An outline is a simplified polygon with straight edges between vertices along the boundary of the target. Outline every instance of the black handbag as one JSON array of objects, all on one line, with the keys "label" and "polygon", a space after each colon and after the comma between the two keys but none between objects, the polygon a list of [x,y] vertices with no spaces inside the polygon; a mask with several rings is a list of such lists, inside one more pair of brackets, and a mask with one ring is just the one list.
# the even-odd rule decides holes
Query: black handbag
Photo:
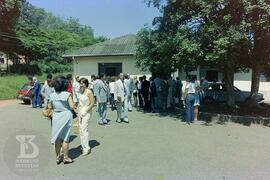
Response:
[{"label": "black handbag", "polygon": [[71,111],[73,116],[73,118],[74,120],[77,116],[76,112],[72,109]]}]

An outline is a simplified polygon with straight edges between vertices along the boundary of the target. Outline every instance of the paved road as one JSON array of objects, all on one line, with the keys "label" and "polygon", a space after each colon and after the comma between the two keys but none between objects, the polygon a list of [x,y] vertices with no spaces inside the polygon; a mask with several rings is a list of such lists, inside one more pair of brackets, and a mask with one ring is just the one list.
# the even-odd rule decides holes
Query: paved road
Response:
[{"label": "paved road", "polygon": [[[212,180],[221,179],[247,179],[266,180],[270,179],[270,145],[269,141],[270,133],[270,129],[266,127],[257,125],[253,125],[249,127],[233,123],[229,123],[222,125],[213,123],[209,125],[205,125],[201,122],[197,122],[192,125],[187,125],[179,120],[177,117],[162,116],[151,114],[145,114],[141,112],[129,112],[130,124],[118,124],[114,122],[116,116],[115,112],[109,112],[108,118],[112,120],[110,126],[98,126],[96,122],[96,114],[95,112],[89,124],[90,139],[90,143],[93,148],[92,153],[86,157],[79,156],[79,149],[80,141],[77,127],[73,127],[73,140],[70,145],[71,156],[75,159],[75,163],[67,165],[62,164],[57,166],[55,162],[53,147],[49,144],[50,136],[50,123],[42,117],[40,109],[33,109],[28,106],[13,102],[0,106],[0,123],[1,131],[0,148],[1,152],[0,159],[0,179],[59,179],[128,180],[165,180],[198,179]],[[31,129],[36,131],[44,137],[45,141],[39,146],[40,152],[46,158],[40,158],[41,164],[45,161],[44,165],[36,175],[30,177],[26,176],[19,176],[15,174],[13,169],[8,168],[8,164],[12,161],[13,148],[7,149],[12,141],[13,134],[18,132],[23,129],[27,130]]]}]

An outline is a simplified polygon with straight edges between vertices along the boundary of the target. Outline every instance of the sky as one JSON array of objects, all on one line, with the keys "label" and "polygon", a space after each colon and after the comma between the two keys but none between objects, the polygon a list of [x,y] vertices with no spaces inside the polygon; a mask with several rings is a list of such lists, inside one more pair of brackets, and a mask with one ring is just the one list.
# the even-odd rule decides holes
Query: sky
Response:
[{"label": "sky", "polygon": [[48,12],[51,12],[55,15],[62,18],[74,17],[79,19],[80,23],[82,24],[91,26],[94,30],[94,36],[104,36],[109,38],[113,38],[128,34],[136,34],[144,25],[151,26],[153,18],[160,15],[159,11],[153,7],[148,7],[144,0],[28,0],[31,4],[38,7],[43,8]]}]

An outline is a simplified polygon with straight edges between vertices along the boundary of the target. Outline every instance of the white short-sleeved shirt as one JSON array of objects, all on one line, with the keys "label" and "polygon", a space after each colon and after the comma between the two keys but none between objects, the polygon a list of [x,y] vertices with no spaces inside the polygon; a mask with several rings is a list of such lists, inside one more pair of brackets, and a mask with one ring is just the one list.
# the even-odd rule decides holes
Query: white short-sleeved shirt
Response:
[{"label": "white short-sleeved shirt", "polygon": [[109,85],[110,93],[113,94],[114,94],[115,90],[115,82],[110,82]]},{"label": "white short-sleeved shirt", "polygon": [[190,94],[196,94],[196,90],[199,86],[198,82],[196,81],[193,83],[191,82],[186,85],[186,89],[188,89],[187,93]]},{"label": "white short-sleeved shirt", "polygon": [[74,80],[72,87],[73,85],[73,89],[74,88],[76,93],[78,93],[80,90],[80,86],[79,82],[75,81]]},{"label": "white short-sleeved shirt", "polygon": [[142,82],[140,81],[139,80],[137,86],[138,90],[141,90]]}]

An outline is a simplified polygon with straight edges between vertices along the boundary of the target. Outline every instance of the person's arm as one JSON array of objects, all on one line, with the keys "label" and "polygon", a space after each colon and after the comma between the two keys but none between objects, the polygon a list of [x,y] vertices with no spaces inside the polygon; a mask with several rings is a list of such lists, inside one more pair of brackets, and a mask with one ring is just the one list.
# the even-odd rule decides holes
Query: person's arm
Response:
[{"label": "person's arm", "polygon": [[47,107],[49,109],[53,109],[52,102],[50,102],[52,101],[48,102]]},{"label": "person's arm", "polygon": [[44,99],[46,95],[45,90],[47,89],[45,89],[47,85],[43,85],[41,89],[41,94]]},{"label": "person's arm", "polygon": [[93,108],[94,104],[94,97],[92,91],[88,90],[87,92],[87,96],[89,100],[89,104],[86,108],[85,111],[88,112]]},{"label": "person's arm", "polygon": [[185,100],[187,96],[188,92],[188,85],[187,83],[183,94],[183,100]]},{"label": "person's arm", "polygon": [[119,93],[119,89],[118,82],[115,82],[114,93],[114,98],[116,102],[119,102],[119,99],[116,97],[119,95],[118,91]]},{"label": "person's arm", "polygon": [[36,82],[33,87],[33,88],[32,92],[35,93],[36,93],[38,87],[38,83]]},{"label": "person's arm", "polygon": [[71,109],[75,110],[76,108],[76,107],[71,96],[71,94],[68,98],[68,103]]}]

